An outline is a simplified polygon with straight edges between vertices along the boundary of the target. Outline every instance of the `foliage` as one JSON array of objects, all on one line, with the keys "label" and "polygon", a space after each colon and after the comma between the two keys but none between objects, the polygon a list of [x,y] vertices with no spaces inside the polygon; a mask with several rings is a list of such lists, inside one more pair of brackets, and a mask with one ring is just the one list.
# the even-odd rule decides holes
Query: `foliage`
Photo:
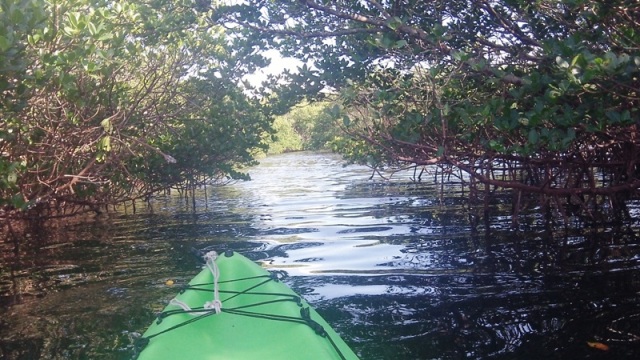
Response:
[{"label": "foliage", "polygon": [[237,85],[244,74],[264,64],[264,59],[253,51],[247,39],[243,48],[229,48],[227,36],[221,27],[208,22],[213,10],[185,1],[151,0],[147,1],[65,0],[20,0],[1,3],[0,18],[0,139],[0,205],[23,209],[37,204],[66,203],[100,204],[117,202],[183,183],[215,181],[227,177],[242,178],[247,176],[238,171],[240,166],[253,163],[252,148],[264,146],[263,139],[270,126],[269,114],[258,101],[247,98]]},{"label": "foliage", "polygon": [[324,102],[312,103],[302,102],[292,109],[287,114],[276,117],[274,121],[274,130],[276,133],[276,141],[270,144],[269,153],[278,153],[290,151],[307,150],[317,150],[328,149],[330,146],[330,142],[340,135],[340,129],[334,126],[335,121],[329,110],[332,105],[330,102]]},{"label": "foliage", "polygon": [[335,102],[325,101],[323,102],[309,104],[305,109],[304,113],[300,114],[300,123],[299,127],[302,133],[306,134],[303,138],[306,144],[305,149],[310,150],[319,150],[331,148],[331,143],[337,138],[344,135],[340,127],[336,126],[335,118],[330,114]]},{"label": "foliage", "polygon": [[278,154],[288,152],[303,150],[303,146],[302,137],[294,130],[294,119],[286,115],[285,115],[275,117],[273,127],[275,133],[272,139],[273,141],[269,143],[268,154]]},{"label": "foliage", "polygon": [[[550,194],[608,194],[640,188],[638,128],[640,120],[640,8],[635,0],[591,1],[580,0],[546,1],[503,0],[445,1],[278,1],[253,0],[226,12],[223,21],[239,23],[246,29],[259,30],[264,37],[263,44],[315,62],[317,69],[309,78],[340,90],[344,108],[335,114],[349,133],[351,141],[342,141],[342,148],[353,160],[374,165],[391,162],[454,165],[484,183]],[[245,8],[261,9],[261,17],[246,16]],[[496,176],[493,168],[499,163],[509,165],[501,170],[505,176]],[[596,170],[605,168],[604,181],[595,178]]]}]

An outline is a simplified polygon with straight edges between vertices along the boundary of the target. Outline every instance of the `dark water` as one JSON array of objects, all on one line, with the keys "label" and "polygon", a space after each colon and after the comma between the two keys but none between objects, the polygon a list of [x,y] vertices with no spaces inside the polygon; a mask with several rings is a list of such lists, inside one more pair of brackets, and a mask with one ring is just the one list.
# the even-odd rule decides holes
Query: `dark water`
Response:
[{"label": "dark water", "polygon": [[[131,205],[117,213],[81,221],[49,222],[15,230],[0,245],[0,359],[129,359],[133,340],[177,292],[165,282],[186,283],[201,267],[190,249],[235,249],[273,269],[284,270],[290,275],[284,281],[311,302],[363,359],[640,359],[640,244],[637,223],[594,227],[583,225],[549,227],[541,215],[524,216],[518,231],[511,229],[509,195],[494,201],[489,218],[476,222],[477,210],[466,205],[461,187],[455,182],[443,185],[424,175],[421,184],[410,181],[411,172],[395,175],[390,182],[370,180],[367,168],[341,166],[339,158],[326,154],[295,153],[267,158],[251,172],[253,181],[200,192],[195,213],[191,209],[192,203],[173,195],[154,200],[151,209],[138,203],[135,215]],[[640,214],[640,205],[630,203],[632,215]],[[609,346],[606,351],[587,345],[595,342]]]}]

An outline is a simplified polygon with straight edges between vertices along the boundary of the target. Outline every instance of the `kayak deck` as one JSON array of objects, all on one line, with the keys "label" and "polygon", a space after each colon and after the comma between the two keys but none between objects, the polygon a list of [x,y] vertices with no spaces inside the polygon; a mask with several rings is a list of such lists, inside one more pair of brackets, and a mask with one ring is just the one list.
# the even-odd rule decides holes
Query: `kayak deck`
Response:
[{"label": "kayak deck", "polygon": [[270,273],[242,255],[230,251],[208,260],[207,267],[199,273],[163,311],[140,339],[142,350],[138,355],[138,359],[308,359],[358,359],[353,352],[339,336],[306,301],[277,279],[277,273]]}]

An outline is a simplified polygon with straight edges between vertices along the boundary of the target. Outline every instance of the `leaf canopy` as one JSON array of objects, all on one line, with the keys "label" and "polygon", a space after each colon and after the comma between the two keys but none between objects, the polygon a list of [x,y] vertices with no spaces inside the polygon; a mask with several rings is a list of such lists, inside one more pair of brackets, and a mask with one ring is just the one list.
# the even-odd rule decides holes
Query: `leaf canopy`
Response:
[{"label": "leaf canopy", "polygon": [[[343,111],[339,115],[351,141],[342,142],[341,148],[352,160],[376,166],[386,163],[440,164],[458,167],[484,183],[553,194],[617,192],[640,188],[640,177],[635,173],[638,157],[628,155],[639,150],[637,128],[640,118],[640,6],[634,1],[623,0],[607,1],[566,0],[560,1],[489,0],[405,1],[396,0],[324,1],[317,0],[277,1],[250,0],[223,12],[219,21],[235,25],[260,37],[264,48],[276,48],[289,55],[313,61],[317,69],[312,76],[323,85],[339,91]],[[528,169],[541,174],[551,168],[556,169],[550,178],[528,185],[519,180],[520,172],[512,171],[502,181],[487,173],[497,162],[512,168]],[[607,185],[594,179],[594,170],[607,168]]]}]

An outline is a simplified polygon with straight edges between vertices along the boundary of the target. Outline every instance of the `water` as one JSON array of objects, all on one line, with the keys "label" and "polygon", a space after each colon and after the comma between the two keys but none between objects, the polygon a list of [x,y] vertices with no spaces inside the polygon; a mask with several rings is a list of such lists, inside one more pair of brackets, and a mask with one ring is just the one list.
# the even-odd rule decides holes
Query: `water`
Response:
[{"label": "water", "polygon": [[[541,216],[532,213],[516,232],[510,228],[508,195],[494,202],[490,218],[476,224],[477,210],[468,207],[459,183],[440,184],[424,174],[422,183],[411,182],[412,171],[394,175],[391,181],[369,180],[370,170],[359,166],[342,167],[340,159],[330,154],[293,153],[268,158],[250,172],[254,180],[200,192],[194,214],[191,201],[172,194],[153,200],[151,209],[142,204],[98,217],[31,225],[28,229],[17,229],[0,244],[0,359],[128,359],[132,352],[132,341],[177,292],[167,281],[186,283],[201,267],[192,250],[237,250],[267,267],[288,272],[285,282],[309,301],[345,339],[362,359],[634,359],[640,357],[640,252],[637,222],[597,228],[548,227]],[[607,344],[607,351],[591,347],[588,343]],[[639,207],[631,203],[631,211],[637,214]]]}]

